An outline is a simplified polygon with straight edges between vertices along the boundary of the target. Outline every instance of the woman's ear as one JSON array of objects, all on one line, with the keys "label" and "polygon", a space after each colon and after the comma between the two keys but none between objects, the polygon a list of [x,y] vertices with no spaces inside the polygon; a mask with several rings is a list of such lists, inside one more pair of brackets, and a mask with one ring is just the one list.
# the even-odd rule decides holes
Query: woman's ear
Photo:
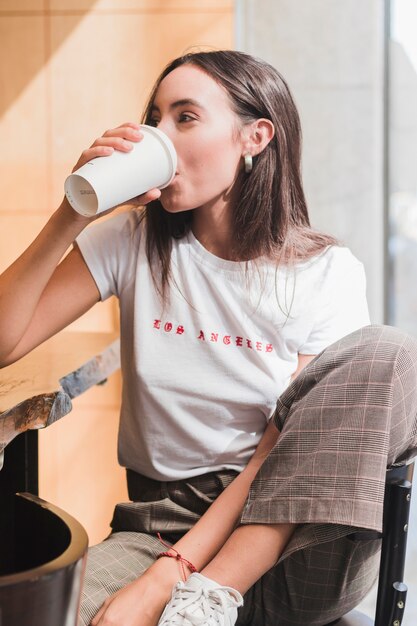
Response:
[{"label": "woman's ear", "polygon": [[244,150],[244,154],[250,154],[251,156],[255,156],[261,153],[272,139],[275,133],[274,127],[272,122],[264,117],[256,120],[246,127],[245,131]]}]

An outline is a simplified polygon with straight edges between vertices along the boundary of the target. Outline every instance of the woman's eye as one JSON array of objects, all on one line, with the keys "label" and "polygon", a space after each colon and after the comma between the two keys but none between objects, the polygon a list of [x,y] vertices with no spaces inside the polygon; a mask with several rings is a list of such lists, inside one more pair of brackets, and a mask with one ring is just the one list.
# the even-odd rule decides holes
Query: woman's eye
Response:
[{"label": "woman's eye", "polygon": [[160,121],[154,118],[151,118],[148,123],[148,125],[155,127],[157,127],[157,126],[159,122]]},{"label": "woman's eye", "polygon": [[182,122],[184,122],[195,121],[195,117],[187,113],[181,113],[179,117],[179,121]]}]

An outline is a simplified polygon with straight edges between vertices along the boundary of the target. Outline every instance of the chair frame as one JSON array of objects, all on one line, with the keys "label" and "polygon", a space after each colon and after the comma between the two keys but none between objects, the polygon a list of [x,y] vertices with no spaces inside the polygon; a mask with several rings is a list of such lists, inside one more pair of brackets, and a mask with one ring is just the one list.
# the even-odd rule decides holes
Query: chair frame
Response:
[{"label": "chair frame", "polygon": [[386,476],[383,511],[383,528],[382,533],[371,531],[358,531],[349,536],[353,541],[368,540],[382,540],[375,616],[374,620],[356,609],[348,613],[335,623],[341,626],[401,626],[403,619],[408,588],[403,579],[405,566],[412,484],[414,465],[414,460],[407,464],[392,466],[387,469]]},{"label": "chair frame", "polygon": [[387,470],[387,474],[384,501],[384,509],[381,557],[375,618],[375,626],[400,626],[403,618],[408,588],[403,579],[405,566],[412,484],[414,468],[414,461],[407,465],[395,466]]}]

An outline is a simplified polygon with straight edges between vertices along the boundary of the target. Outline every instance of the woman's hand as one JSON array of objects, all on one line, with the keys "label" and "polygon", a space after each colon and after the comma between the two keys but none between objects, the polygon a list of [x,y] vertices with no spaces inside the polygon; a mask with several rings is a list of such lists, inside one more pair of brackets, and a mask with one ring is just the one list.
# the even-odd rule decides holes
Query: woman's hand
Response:
[{"label": "woman's hand", "polygon": [[158,590],[156,586],[149,586],[143,577],[131,583],[108,598],[106,600],[100,610],[91,622],[91,626],[156,626],[160,616],[167,601],[165,598],[158,601]]},{"label": "woman's hand", "polygon": [[180,578],[180,570],[176,560],[164,558],[158,560],[139,578],[108,598],[91,622],[91,626],[157,626],[160,617],[164,608],[171,597],[173,587]]},{"label": "woman's hand", "polygon": [[[143,134],[140,130],[140,125],[132,122],[127,122],[116,128],[108,130],[100,137],[95,140],[91,146],[82,152],[72,171],[73,172],[94,158],[110,156],[116,150],[127,153],[133,149],[133,143],[140,142],[143,138]],[[161,194],[160,190],[155,188],[133,199],[129,200],[129,204],[137,206],[143,206],[154,200],[158,199]],[[81,218],[88,222],[97,218],[114,210],[115,207],[107,211],[103,212],[96,215],[92,218]],[[70,206],[65,198],[63,204],[67,205],[67,211]]]},{"label": "woman's hand", "polygon": [[140,126],[132,122],[127,122],[114,129],[107,130],[102,136],[95,140],[91,146],[82,152],[72,171],[74,171],[82,166],[89,161],[96,157],[109,156],[116,150],[123,152],[127,152],[131,151],[135,142],[140,142],[143,138],[143,133],[140,132]]}]

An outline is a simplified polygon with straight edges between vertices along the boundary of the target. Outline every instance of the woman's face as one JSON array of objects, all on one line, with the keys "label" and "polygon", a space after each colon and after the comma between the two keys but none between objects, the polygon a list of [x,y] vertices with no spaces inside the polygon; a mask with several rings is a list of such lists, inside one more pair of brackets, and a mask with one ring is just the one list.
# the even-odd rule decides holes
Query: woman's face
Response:
[{"label": "woman's face", "polygon": [[170,212],[175,212],[205,207],[224,206],[226,198],[242,167],[243,141],[240,137],[238,116],[232,111],[226,91],[207,74],[196,66],[184,65],[175,69],[162,80],[155,97],[151,114],[151,123],[167,134],[175,146],[178,157],[177,173],[173,181],[162,193],[160,200],[164,208]]}]

